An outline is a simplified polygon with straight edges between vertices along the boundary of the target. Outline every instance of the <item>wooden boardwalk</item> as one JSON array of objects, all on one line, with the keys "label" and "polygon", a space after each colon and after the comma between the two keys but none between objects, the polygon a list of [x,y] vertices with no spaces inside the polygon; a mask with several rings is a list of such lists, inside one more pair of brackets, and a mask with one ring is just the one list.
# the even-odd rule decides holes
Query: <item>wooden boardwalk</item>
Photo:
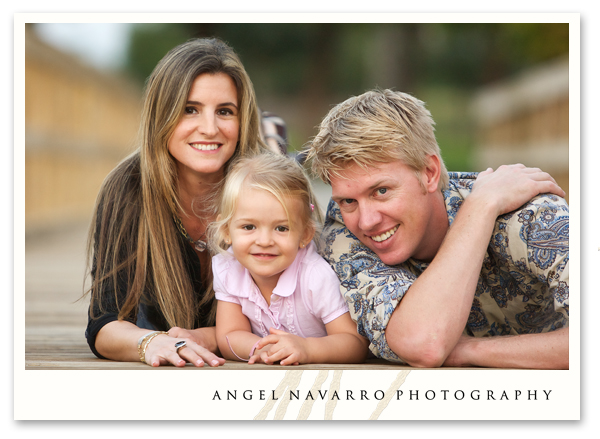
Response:
[{"label": "wooden boardwalk", "polygon": [[[56,234],[28,238],[26,242],[25,281],[26,294],[25,299],[26,312],[25,321],[25,370],[59,370],[72,369],[76,370],[119,369],[123,370],[146,369],[150,366],[136,362],[118,362],[98,359],[91,353],[84,336],[87,319],[88,298],[81,299],[85,266],[85,253],[86,227],[82,226]],[[380,360],[372,360],[362,365],[315,365],[303,366],[302,369],[354,370],[361,369],[411,369]],[[250,366],[240,362],[227,362],[222,368],[229,369],[288,369],[288,367],[259,365]],[[189,363],[183,370],[198,370]]]}]

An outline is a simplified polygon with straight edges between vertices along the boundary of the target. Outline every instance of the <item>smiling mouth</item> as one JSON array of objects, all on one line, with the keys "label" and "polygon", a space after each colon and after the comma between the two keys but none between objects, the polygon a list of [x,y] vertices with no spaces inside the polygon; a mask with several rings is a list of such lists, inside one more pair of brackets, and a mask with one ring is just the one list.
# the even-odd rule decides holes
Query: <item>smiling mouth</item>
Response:
[{"label": "smiling mouth", "polygon": [[190,144],[194,149],[202,151],[210,151],[217,150],[220,146],[220,144]]},{"label": "smiling mouth", "polygon": [[371,236],[370,238],[376,242],[382,242],[390,238],[397,231],[398,227],[398,225],[383,234],[382,234],[375,236]]}]

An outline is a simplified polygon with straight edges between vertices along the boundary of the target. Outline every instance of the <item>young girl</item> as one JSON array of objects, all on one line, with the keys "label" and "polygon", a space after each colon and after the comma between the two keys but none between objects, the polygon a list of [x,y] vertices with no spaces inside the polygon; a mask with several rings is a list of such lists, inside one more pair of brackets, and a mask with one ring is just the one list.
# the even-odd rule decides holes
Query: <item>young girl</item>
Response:
[{"label": "young girl", "polygon": [[210,244],[217,253],[212,262],[215,296],[218,300],[216,323],[217,342],[221,353],[227,359],[270,364],[293,365],[311,363],[351,363],[365,361],[368,342],[358,334],[356,324],[351,320],[346,303],[340,294],[337,276],[324,259],[319,256],[312,240],[321,217],[307,177],[301,167],[293,159],[266,153],[237,160],[230,169],[221,194],[219,216],[209,229]]}]

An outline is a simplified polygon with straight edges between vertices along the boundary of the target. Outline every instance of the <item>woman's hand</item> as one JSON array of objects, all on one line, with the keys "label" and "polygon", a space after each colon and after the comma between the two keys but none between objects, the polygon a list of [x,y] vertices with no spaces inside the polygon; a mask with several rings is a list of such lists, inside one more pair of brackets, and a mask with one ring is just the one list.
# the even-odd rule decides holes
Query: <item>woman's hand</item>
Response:
[{"label": "woman's hand", "polygon": [[[158,335],[147,345],[145,358],[146,363],[154,367],[162,365],[172,364],[178,367],[183,367],[188,362],[193,364],[198,367],[202,367],[205,363],[213,367],[219,366],[224,364],[225,360],[217,356],[207,349],[196,342],[194,338],[190,337],[170,336],[173,328],[169,331],[169,335],[165,334]],[[176,343],[184,340],[187,343],[177,351]],[[192,331],[181,330],[181,328],[176,328],[182,331],[174,331],[172,332],[184,334],[184,332],[195,333],[196,330]]]},{"label": "woman's hand", "polygon": [[294,365],[303,364],[308,362],[308,353],[305,339],[301,337],[276,329],[270,327],[270,335],[262,339],[257,346],[257,352],[249,359],[248,364],[253,364],[256,362],[262,362],[266,364],[273,364],[278,361],[282,365]]},{"label": "woman's hand", "polygon": [[467,198],[471,201],[478,200],[483,203],[491,205],[495,212],[496,217],[517,209],[537,195],[544,193],[551,193],[563,197],[565,193],[548,173],[544,172],[537,168],[528,168],[521,164],[500,166],[495,172],[490,168],[479,174],[474,184],[472,192]]},{"label": "woman's hand", "polygon": [[219,356],[219,353],[216,337],[216,331],[214,326],[212,327],[199,328],[192,330],[190,330],[178,327],[172,327],[168,332],[169,336],[180,339],[184,338],[189,339]]}]

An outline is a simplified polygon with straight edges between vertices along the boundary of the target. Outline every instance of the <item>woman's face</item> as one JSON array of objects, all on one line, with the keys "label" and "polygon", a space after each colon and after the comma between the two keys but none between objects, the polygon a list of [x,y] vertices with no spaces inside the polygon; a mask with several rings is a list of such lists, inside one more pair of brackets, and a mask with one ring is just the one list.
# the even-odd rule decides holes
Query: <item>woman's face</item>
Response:
[{"label": "woman's face", "polygon": [[184,114],[179,121],[168,143],[168,150],[177,162],[179,179],[187,176],[198,177],[204,180],[222,177],[224,164],[231,158],[235,151],[239,136],[239,111],[236,86],[231,77],[223,73],[215,74],[200,74],[193,82],[187,101]]}]

